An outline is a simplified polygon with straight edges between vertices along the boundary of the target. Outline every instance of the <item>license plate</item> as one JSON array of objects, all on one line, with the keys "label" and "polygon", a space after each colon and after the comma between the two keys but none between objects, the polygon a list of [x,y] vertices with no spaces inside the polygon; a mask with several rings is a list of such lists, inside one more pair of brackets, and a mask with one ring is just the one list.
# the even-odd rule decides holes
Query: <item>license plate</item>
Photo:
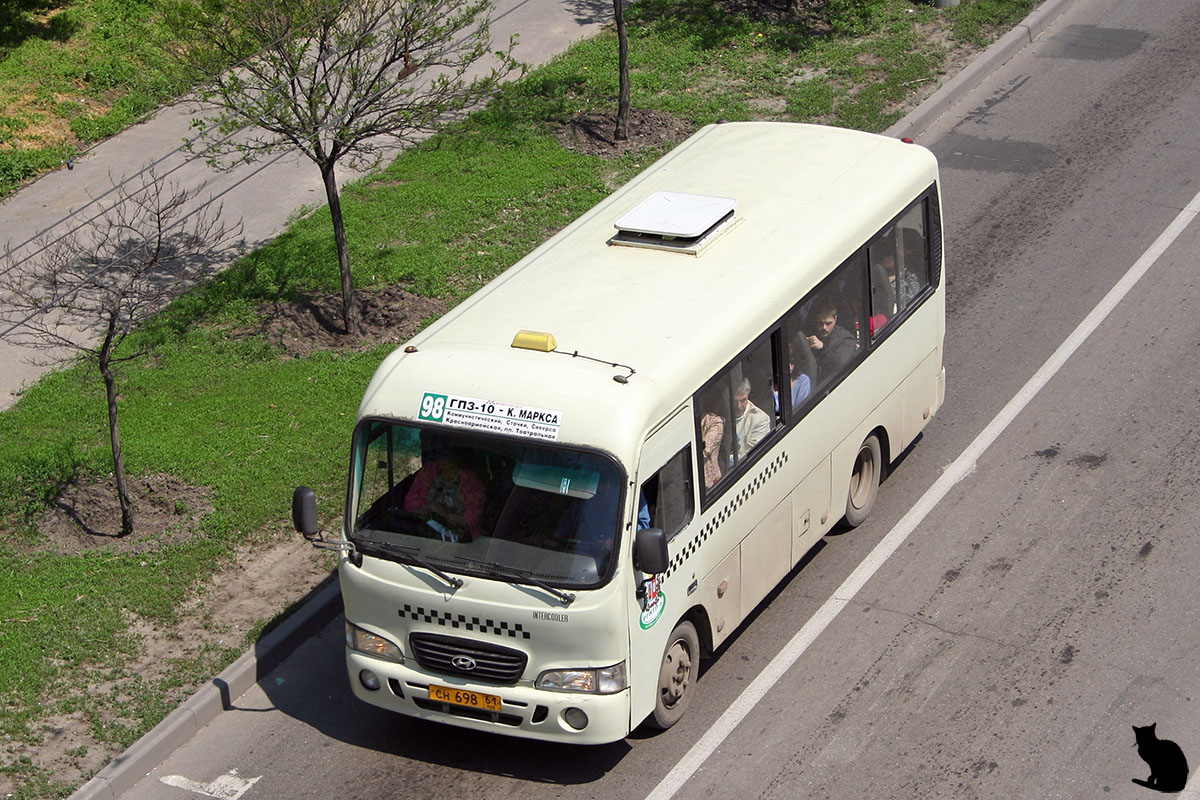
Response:
[{"label": "license plate", "polygon": [[433,684],[429,686],[429,699],[439,702],[469,707],[496,712],[501,712],[502,701],[499,696],[472,691],[458,689]]}]

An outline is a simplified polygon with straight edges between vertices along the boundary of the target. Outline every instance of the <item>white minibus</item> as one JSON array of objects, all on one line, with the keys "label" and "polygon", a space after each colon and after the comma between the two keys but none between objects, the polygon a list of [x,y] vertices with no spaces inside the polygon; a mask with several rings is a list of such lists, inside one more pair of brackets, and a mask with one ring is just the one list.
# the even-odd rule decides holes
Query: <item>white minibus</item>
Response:
[{"label": "white minibus", "polygon": [[371,704],[416,717],[479,730],[554,741],[596,744],[618,740],[643,723],[664,730],[679,720],[695,694],[700,658],[720,645],[834,525],[856,526],[868,518],[884,471],[916,438],[943,402],[944,280],[938,173],[935,157],[918,145],[873,134],[803,124],[752,122],[708,125],[388,357],[377,370],[357,411],[342,532],[333,540],[318,532],[315,497],[301,486],[292,500],[296,527],[316,543],[337,548],[346,624],[346,662],[354,695]]}]

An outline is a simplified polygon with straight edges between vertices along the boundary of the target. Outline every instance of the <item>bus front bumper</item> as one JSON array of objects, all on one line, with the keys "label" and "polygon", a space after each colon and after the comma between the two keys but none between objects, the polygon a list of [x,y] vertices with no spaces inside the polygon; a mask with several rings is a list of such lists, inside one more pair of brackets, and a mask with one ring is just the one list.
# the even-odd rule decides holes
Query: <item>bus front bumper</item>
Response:
[{"label": "bus front bumper", "polygon": [[[628,689],[612,695],[557,692],[536,689],[526,684],[502,686],[464,681],[460,678],[426,673],[402,664],[381,660],[347,648],[345,661],[353,694],[365,702],[405,715],[471,729],[520,737],[581,744],[603,744],[623,739],[630,732],[630,701]],[[484,695],[500,698],[499,711],[447,702],[431,697],[431,685],[444,687],[477,701]]]}]

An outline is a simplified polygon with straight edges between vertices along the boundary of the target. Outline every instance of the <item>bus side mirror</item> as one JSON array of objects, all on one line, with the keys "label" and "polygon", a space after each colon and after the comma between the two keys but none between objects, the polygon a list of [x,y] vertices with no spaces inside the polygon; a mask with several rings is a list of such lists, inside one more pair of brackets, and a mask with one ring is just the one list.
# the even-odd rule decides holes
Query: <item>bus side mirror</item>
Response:
[{"label": "bus side mirror", "polygon": [[302,485],[295,489],[292,500],[292,518],[295,529],[310,540],[317,535],[319,528],[317,514],[315,491]]},{"label": "bus side mirror", "polygon": [[649,575],[663,574],[667,569],[669,564],[669,558],[666,535],[664,530],[656,528],[646,528],[637,531],[634,544],[634,564],[640,571]]}]

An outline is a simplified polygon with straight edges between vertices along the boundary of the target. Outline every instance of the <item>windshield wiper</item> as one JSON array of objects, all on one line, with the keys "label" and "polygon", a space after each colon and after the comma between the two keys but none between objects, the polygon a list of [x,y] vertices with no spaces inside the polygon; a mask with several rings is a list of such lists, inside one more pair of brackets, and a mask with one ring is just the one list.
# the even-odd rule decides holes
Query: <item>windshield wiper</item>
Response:
[{"label": "windshield wiper", "polygon": [[574,593],[564,592],[535,577],[532,572],[515,567],[501,566],[481,560],[463,557],[457,557],[456,559],[479,569],[489,576],[509,579],[516,583],[521,583],[533,585],[550,593],[562,602],[565,606],[569,606],[576,598]]},{"label": "windshield wiper", "polygon": [[448,574],[420,556],[417,548],[366,538],[355,539],[355,546],[361,551],[374,549],[390,555],[400,562],[421,567],[434,574],[448,583],[455,589],[461,588],[464,583],[461,579]]}]

